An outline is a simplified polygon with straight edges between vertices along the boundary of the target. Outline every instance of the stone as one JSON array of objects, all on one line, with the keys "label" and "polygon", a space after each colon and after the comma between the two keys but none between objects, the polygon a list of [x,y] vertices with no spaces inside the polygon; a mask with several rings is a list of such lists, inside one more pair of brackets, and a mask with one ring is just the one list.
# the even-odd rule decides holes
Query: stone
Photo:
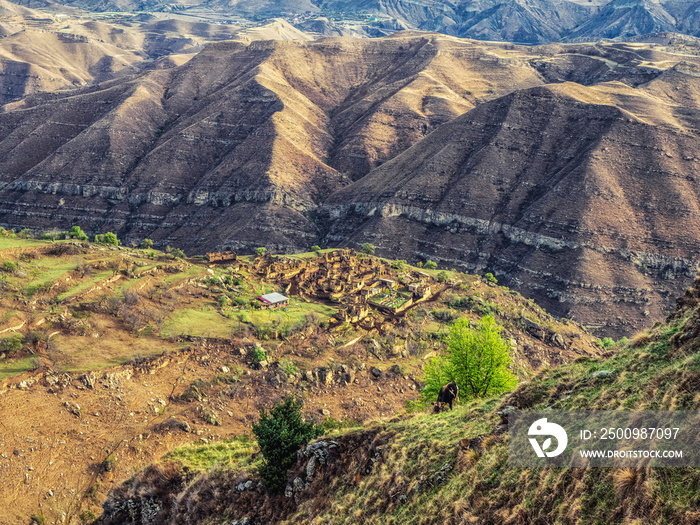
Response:
[{"label": "stone", "polygon": [[503,409],[496,414],[500,416],[502,425],[503,424],[508,424],[508,421],[509,415],[517,410],[514,406],[508,405],[504,407],[503,408]]},{"label": "stone", "polygon": [[223,367],[220,367],[220,371],[225,374],[228,374],[230,371],[229,367],[225,366],[221,366]]},{"label": "stone", "polygon": [[319,410],[322,415],[326,416],[330,416],[330,414],[331,414],[329,410],[325,408]]},{"label": "stone", "polygon": [[564,339],[559,333],[555,333],[552,337],[552,342],[556,345],[561,348],[565,348],[565,343]]},{"label": "stone", "polygon": [[380,378],[382,375],[382,371],[379,369],[375,367],[372,367],[370,370],[371,375],[376,378]]},{"label": "stone", "polygon": [[605,378],[610,377],[614,375],[614,371],[610,370],[602,370],[592,373],[590,377],[597,378]]},{"label": "stone", "polygon": [[314,476],[315,472],[315,464],[317,459],[316,456],[312,456],[306,466],[305,473],[306,471],[306,477],[307,481],[311,480]]},{"label": "stone", "polygon": [[332,382],[332,372],[325,368],[320,368],[317,372],[317,376],[320,384],[324,385],[330,385]]},{"label": "stone", "polygon": [[303,379],[310,383],[314,381],[314,377],[312,372],[311,371],[307,371],[302,373],[302,379]]},{"label": "stone", "polygon": [[393,374],[400,375],[401,375],[401,370],[399,365],[397,363],[390,368],[390,370]]}]

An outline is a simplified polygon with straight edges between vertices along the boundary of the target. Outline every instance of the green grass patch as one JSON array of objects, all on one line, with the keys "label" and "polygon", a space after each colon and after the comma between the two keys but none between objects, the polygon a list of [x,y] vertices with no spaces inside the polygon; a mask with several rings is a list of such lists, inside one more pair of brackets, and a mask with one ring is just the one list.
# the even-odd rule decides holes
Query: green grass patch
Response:
[{"label": "green grass patch", "polygon": [[4,237],[0,237],[0,250],[12,248],[22,247],[43,246],[49,243],[49,241],[45,241],[29,239],[12,238],[2,236]]},{"label": "green grass patch", "polygon": [[59,301],[79,294],[87,290],[101,281],[111,276],[113,271],[105,270],[96,273],[89,279],[79,284],[60,294],[56,297]]},{"label": "green grass patch", "polygon": [[237,323],[236,321],[222,317],[214,306],[205,306],[199,309],[187,309],[179,310],[173,314],[163,327],[160,333],[161,337],[173,337],[181,335],[190,335],[198,337],[218,337],[222,338],[229,337],[233,328]]},{"label": "green grass patch", "polygon": [[254,440],[250,436],[242,435],[216,443],[201,445],[190,445],[178,448],[164,456],[165,460],[178,461],[191,470],[206,471],[216,466],[241,469],[253,466],[252,454],[257,446]]},{"label": "green grass patch", "polygon": [[8,378],[33,369],[36,361],[36,357],[25,357],[27,358],[4,360],[0,361],[0,381]]}]

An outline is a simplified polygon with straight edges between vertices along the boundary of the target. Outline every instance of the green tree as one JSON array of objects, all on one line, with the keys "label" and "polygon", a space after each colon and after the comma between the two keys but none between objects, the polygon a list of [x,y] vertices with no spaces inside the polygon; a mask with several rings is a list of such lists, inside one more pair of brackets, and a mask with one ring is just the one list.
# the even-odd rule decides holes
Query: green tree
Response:
[{"label": "green tree", "polygon": [[443,283],[447,282],[449,279],[449,274],[443,270],[443,271],[438,272],[437,277],[438,282]]},{"label": "green tree", "polygon": [[424,264],[424,268],[429,269],[436,269],[438,264],[431,260],[429,260]]},{"label": "green tree", "polygon": [[517,383],[517,379],[507,367],[511,364],[510,345],[500,336],[501,328],[496,322],[493,316],[489,315],[483,317],[475,328],[471,328],[468,318],[460,318],[450,327],[448,347],[446,355],[433,358],[425,368],[426,385],[423,394],[426,399],[433,399],[443,385],[454,380],[459,387],[460,395],[465,398],[485,397],[501,393],[513,388]]},{"label": "green tree", "polygon": [[391,267],[392,269],[396,269],[398,271],[403,271],[406,265],[407,265],[407,261],[405,260],[400,260],[398,259],[391,262]]},{"label": "green tree", "polygon": [[497,284],[498,281],[497,280],[493,274],[494,273],[489,272],[484,275],[484,277],[485,279],[490,282],[494,284]]},{"label": "green tree", "polygon": [[103,234],[96,234],[94,238],[94,242],[97,243],[103,244],[105,241],[105,235]]},{"label": "green tree", "polygon": [[81,228],[82,227],[75,225],[77,226],[73,226],[70,230],[65,233],[68,238],[72,238],[80,240],[86,240],[89,238],[88,237],[85,233]]},{"label": "green tree", "polygon": [[361,248],[361,252],[366,254],[373,255],[375,254],[375,246],[372,244],[368,242],[362,244]]},{"label": "green tree", "polygon": [[153,242],[151,239],[145,238],[141,241],[140,246],[143,249],[150,249],[152,248],[154,243]]},{"label": "green tree", "polygon": [[312,423],[305,423],[301,415],[302,403],[295,400],[292,396],[287,396],[282,403],[277,404],[268,412],[264,409],[260,410],[259,422],[253,425],[252,430],[258,442],[263,458],[263,462],[259,469],[261,480],[270,492],[279,493],[283,491],[287,483],[287,472],[296,460],[296,452],[300,447],[321,434],[323,428]]},{"label": "green tree", "polygon": [[321,249],[319,245],[315,245],[311,247],[311,251],[317,254],[319,253]]},{"label": "green tree", "polygon": [[266,254],[267,250],[265,247],[259,247],[255,249],[255,254],[258,256],[262,256]]},{"label": "green tree", "polygon": [[119,245],[119,241],[116,235],[112,232],[108,232],[104,234],[104,243],[110,245],[117,246]]},{"label": "green tree", "polygon": [[23,344],[23,340],[22,335],[18,334],[13,335],[8,337],[3,338],[0,342],[0,351],[4,353],[11,354],[17,351],[22,348]]}]

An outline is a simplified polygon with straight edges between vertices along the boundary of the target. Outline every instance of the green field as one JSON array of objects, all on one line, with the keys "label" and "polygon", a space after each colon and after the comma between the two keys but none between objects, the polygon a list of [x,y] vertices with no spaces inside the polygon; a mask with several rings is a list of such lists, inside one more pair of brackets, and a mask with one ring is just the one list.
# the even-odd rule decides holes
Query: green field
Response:
[{"label": "green field", "polygon": [[35,368],[36,357],[27,357],[16,360],[4,360],[0,361],[0,381],[12,376],[31,370]]},{"label": "green field", "polygon": [[29,239],[12,238],[8,237],[0,236],[0,250],[12,248],[23,247],[44,246],[50,242],[48,241],[44,241]]},{"label": "green field", "polygon": [[278,327],[282,329],[294,329],[303,322],[306,315],[314,313],[323,320],[334,314],[338,310],[321,304],[298,301],[292,298],[289,308],[274,310],[264,310],[246,309],[236,310],[229,308],[223,310],[228,317],[223,317],[215,306],[207,306],[197,309],[186,309],[178,310],[165,324],[161,332],[161,337],[172,337],[185,334],[200,337],[228,337],[245,323],[258,327]]}]

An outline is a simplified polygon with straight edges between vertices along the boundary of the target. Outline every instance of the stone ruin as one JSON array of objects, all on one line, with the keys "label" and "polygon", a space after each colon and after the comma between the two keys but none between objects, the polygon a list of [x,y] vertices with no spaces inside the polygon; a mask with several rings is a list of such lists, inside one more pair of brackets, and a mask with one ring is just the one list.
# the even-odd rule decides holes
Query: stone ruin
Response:
[{"label": "stone ruin", "polygon": [[328,252],[306,259],[296,259],[266,255],[255,259],[251,268],[252,272],[264,280],[284,286],[286,295],[296,295],[304,299],[332,303],[338,310],[334,317],[336,321],[356,324],[368,319],[372,309],[387,315],[396,315],[421,302],[431,298],[444,287],[429,275],[423,272],[409,271],[400,274],[397,278],[393,277],[390,264],[374,257],[358,255],[354,250],[347,249]]}]

